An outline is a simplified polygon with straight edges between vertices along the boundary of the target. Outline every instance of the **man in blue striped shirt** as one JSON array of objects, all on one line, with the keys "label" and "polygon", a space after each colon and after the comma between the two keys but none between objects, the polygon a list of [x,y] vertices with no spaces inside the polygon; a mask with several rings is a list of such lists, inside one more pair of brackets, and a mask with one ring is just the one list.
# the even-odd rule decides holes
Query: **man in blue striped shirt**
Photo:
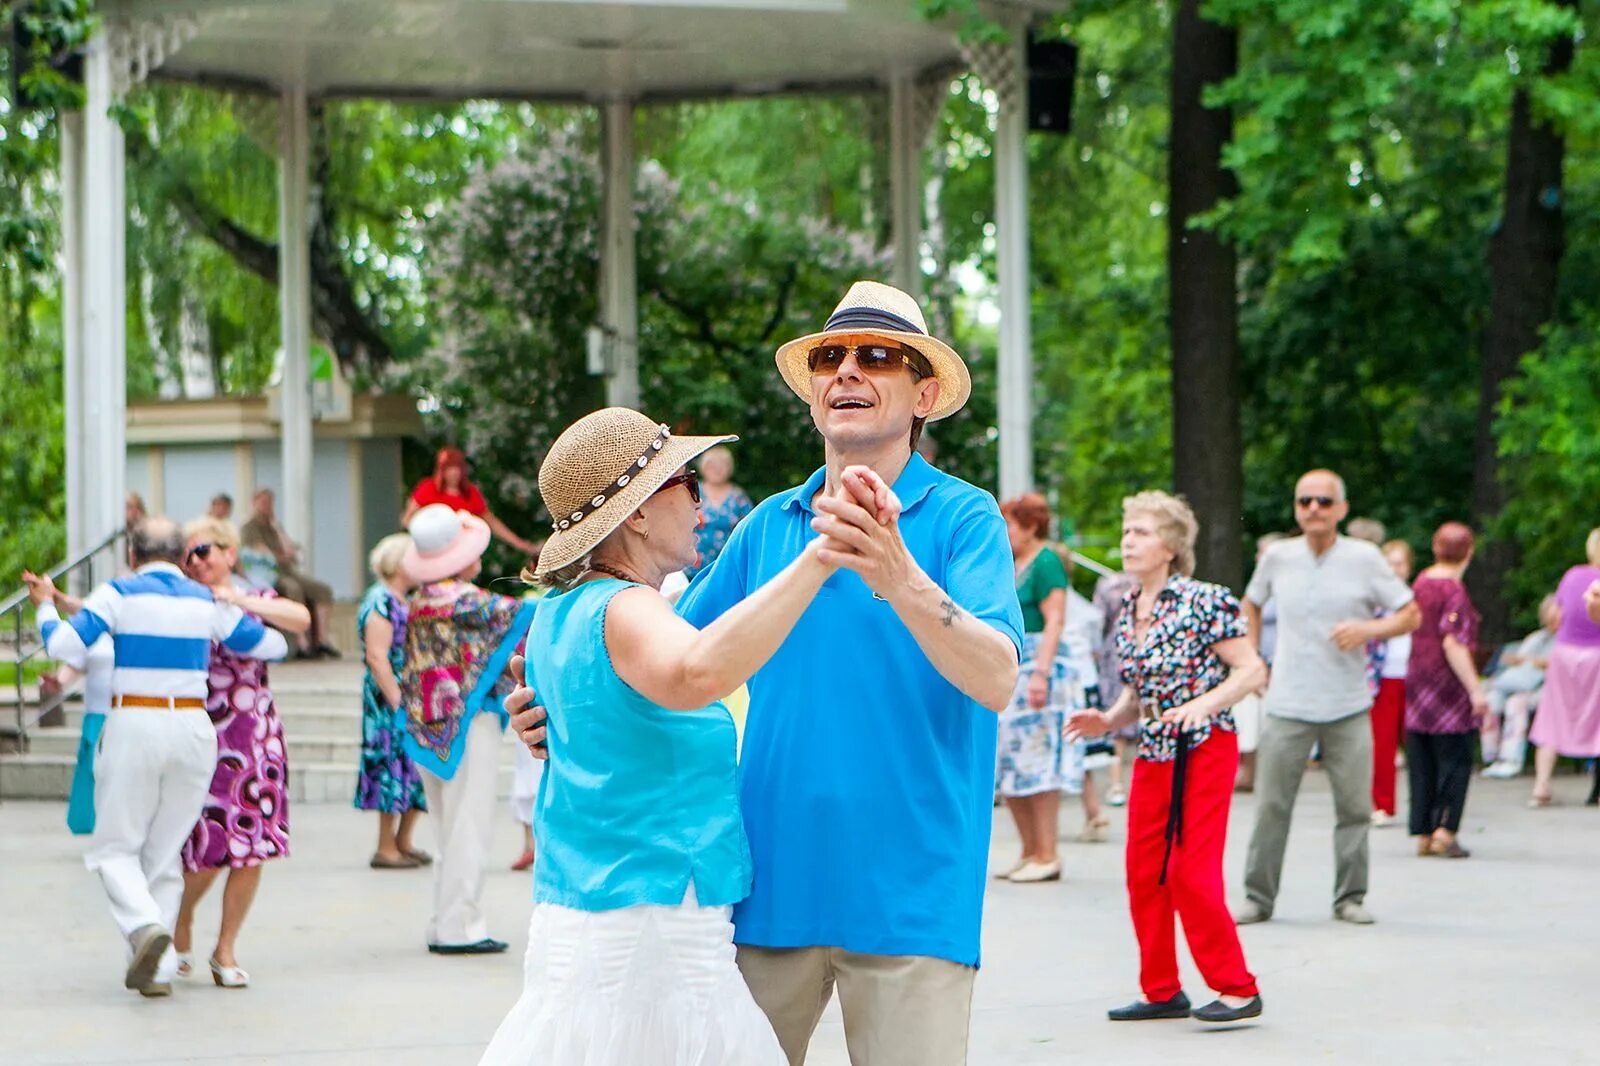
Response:
[{"label": "man in blue striped shirt", "polygon": [[211,644],[218,641],[241,655],[270,660],[281,659],[288,649],[284,637],[233,605],[217,602],[208,588],[185,577],[180,568],[184,539],[176,522],[151,517],[129,531],[129,557],[135,572],[97,587],[74,616],[63,623],[53,605],[54,586],[48,577],[24,573],[48,655],[81,670],[93,643],[110,633],[114,650],[111,705],[95,761],[96,826],[85,864],[101,876],[116,923],[132,949],[124,985],[147,996],[168,996],[177,965],[170,934],[182,897],[181,847],[201,814],[218,759],[216,733],[205,708]]}]

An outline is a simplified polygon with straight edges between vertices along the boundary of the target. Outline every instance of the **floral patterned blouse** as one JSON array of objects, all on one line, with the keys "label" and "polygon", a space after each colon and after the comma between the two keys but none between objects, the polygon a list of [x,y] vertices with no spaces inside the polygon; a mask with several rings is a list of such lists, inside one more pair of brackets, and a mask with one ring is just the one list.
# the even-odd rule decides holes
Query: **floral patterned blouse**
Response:
[{"label": "floral patterned blouse", "polygon": [[702,520],[697,532],[698,561],[694,566],[685,571],[686,576],[691,577],[710,566],[716,559],[736,525],[753,510],[754,504],[745,491],[737,486],[731,486],[728,493],[720,504],[713,504],[708,498],[700,505]]},{"label": "floral patterned blouse", "polygon": [[[1135,630],[1137,586],[1123,596],[1114,636],[1121,681],[1135,689],[1142,703],[1161,713],[1177,707],[1215,688],[1227,678],[1230,670],[1213,649],[1218,642],[1247,635],[1248,627],[1237,598],[1226,588],[1174,574],[1158,595],[1144,646],[1139,646]],[[1143,719],[1138,757],[1158,762],[1175,759],[1179,726],[1156,719]],[[1230,709],[1223,709],[1207,723],[1191,729],[1189,745],[1196,748],[1210,738],[1212,728],[1234,733],[1235,726]]]}]

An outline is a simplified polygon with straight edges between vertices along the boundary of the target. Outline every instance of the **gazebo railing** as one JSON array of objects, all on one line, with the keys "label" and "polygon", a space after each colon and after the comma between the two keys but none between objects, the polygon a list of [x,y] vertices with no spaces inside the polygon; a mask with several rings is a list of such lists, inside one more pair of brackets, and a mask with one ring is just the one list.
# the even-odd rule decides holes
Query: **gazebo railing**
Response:
[{"label": "gazebo railing", "polygon": [[[0,603],[0,642],[9,643],[12,654],[6,657],[14,663],[14,732],[18,752],[28,751],[28,732],[43,718],[63,705],[70,694],[65,686],[47,695],[41,693],[37,703],[30,707],[27,696],[26,673],[29,662],[46,660],[44,643],[33,630],[28,591],[23,587]],[[83,588],[92,588],[97,582],[97,571],[101,557],[125,538],[125,530],[119,529],[97,545],[49,570],[48,575],[57,583],[81,573]]]}]

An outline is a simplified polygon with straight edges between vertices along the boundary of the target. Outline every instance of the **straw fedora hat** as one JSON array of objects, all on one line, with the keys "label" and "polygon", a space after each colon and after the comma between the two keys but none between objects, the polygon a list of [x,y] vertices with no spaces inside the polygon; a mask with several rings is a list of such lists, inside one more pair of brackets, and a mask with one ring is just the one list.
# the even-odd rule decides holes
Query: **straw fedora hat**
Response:
[{"label": "straw fedora hat", "polygon": [[421,508],[413,515],[408,527],[412,542],[405,551],[402,566],[411,579],[420,583],[439,581],[457,574],[483,555],[491,539],[490,529],[482,519],[465,511],[458,511],[445,504],[431,504]]},{"label": "straw fedora hat", "polygon": [[540,578],[586,557],[685,464],[716,445],[737,440],[737,436],[674,436],[667,426],[629,408],[613,407],[590,413],[566,429],[554,443],[539,469],[540,494],[553,519],[553,531],[540,553],[535,575]]},{"label": "straw fedora hat", "polygon": [[810,403],[812,377],[807,358],[811,349],[837,336],[865,334],[896,340],[916,349],[928,360],[940,385],[939,396],[928,422],[954,415],[968,400],[971,390],[971,377],[963,360],[949,345],[929,335],[921,308],[909,294],[886,284],[870,281],[854,282],[821,331],[788,342],[777,350],[776,363],[785,381],[798,396]]}]

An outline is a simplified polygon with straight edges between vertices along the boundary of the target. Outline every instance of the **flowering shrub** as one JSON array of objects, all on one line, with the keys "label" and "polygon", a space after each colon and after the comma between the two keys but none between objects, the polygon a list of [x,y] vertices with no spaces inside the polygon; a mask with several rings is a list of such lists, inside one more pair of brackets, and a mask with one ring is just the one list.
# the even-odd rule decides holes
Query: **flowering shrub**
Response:
[{"label": "flowering shrub", "polygon": [[[438,439],[463,446],[496,513],[529,536],[549,525],[537,494],[537,466],[556,435],[570,422],[605,403],[604,381],[586,371],[586,330],[599,319],[600,171],[596,158],[570,135],[483,170],[439,217],[432,238],[438,250],[429,300],[441,340],[415,384],[438,402],[429,428]],[[738,480],[757,498],[801,481],[823,460],[806,408],[784,385],[772,361],[778,344],[820,327],[853,279],[886,276],[889,257],[867,238],[809,219],[769,214],[754,203],[706,186],[688,190],[648,161],[640,169],[636,194],[642,408],[682,432],[738,432]]]}]

